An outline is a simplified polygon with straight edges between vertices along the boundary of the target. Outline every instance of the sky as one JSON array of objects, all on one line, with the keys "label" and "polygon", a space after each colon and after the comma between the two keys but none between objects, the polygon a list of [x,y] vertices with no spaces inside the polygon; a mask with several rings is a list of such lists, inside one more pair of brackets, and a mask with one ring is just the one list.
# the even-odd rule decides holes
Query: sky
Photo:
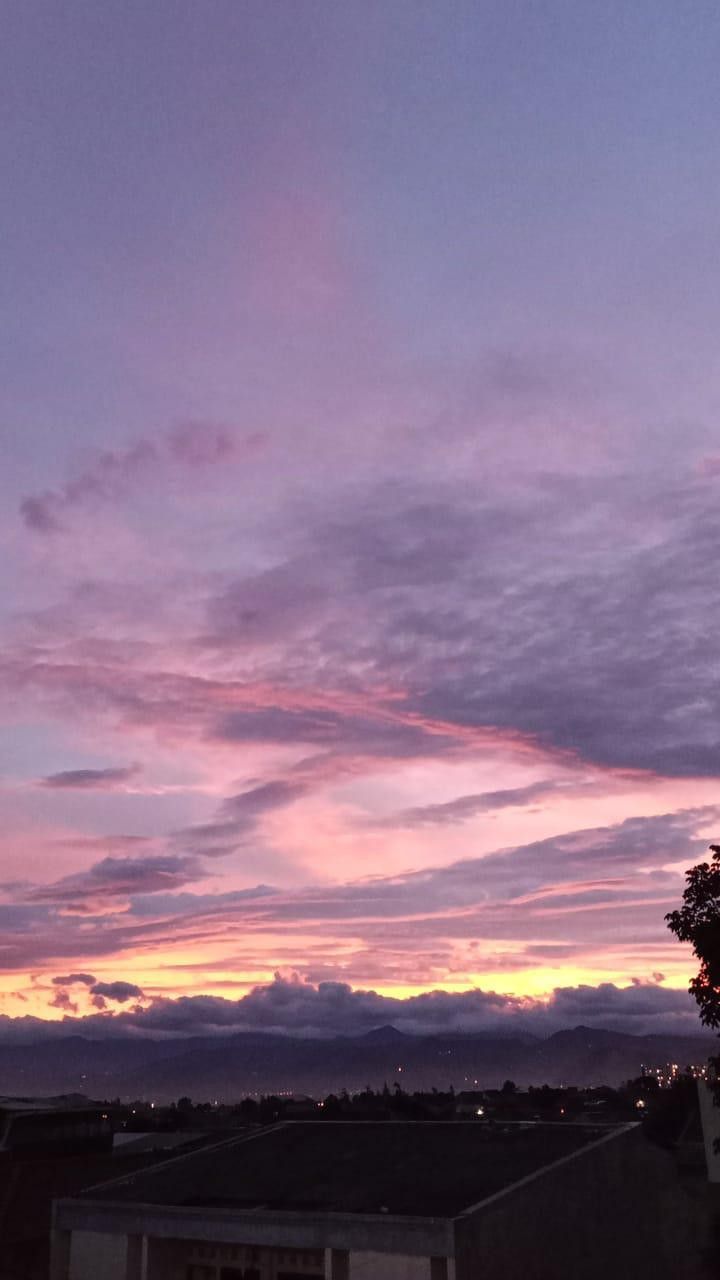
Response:
[{"label": "sky", "polygon": [[0,599],[0,1039],[79,1028],[95,1035],[181,1034],[252,1027],[324,1033],[387,1022],[417,1030],[596,1024],[641,1031],[700,1027],[686,990],[694,960],[663,923],[720,824],[717,636],[720,532],[719,13],[715,0],[392,1],[180,0],[5,0],[1,51],[0,534],[4,586]]}]

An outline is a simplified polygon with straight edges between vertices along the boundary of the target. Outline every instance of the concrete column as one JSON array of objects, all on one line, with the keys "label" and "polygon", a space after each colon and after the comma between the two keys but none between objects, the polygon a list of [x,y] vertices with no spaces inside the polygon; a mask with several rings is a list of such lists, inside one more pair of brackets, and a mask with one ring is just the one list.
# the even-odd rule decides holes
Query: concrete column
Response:
[{"label": "concrete column", "polygon": [[127,1249],[126,1280],[148,1280],[148,1240],[146,1235],[130,1235],[127,1239]]},{"label": "concrete column", "polygon": [[349,1280],[350,1270],[350,1255],[348,1250],[328,1249],[326,1252],[326,1275],[329,1280]]},{"label": "concrete column", "polygon": [[50,1273],[50,1280],[70,1280],[70,1264],[71,1232],[54,1227],[52,1231],[51,1242]]},{"label": "concrete column", "polygon": [[455,1280],[454,1258],[440,1257],[435,1256],[430,1258],[430,1274],[431,1280]]}]

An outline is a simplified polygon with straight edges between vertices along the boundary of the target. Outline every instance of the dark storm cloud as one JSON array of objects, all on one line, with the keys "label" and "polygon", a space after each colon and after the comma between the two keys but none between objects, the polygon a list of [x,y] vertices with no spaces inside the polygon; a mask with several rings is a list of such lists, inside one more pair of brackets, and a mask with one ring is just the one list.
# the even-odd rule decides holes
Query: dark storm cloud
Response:
[{"label": "dark storm cloud", "polygon": [[52,979],[53,985],[62,986],[83,985],[91,987],[95,984],[96,980],[95,976],[88,973],[71,973],[64,976],[58,975]]},{"label": "dark storm cloud", "polygon": [[52,789],[86,789],[109,790],[122,785],[136,777],[141,771],[139,764],[130,766],[100,769],[86,769],[68,770],[49,775],[40,780],[39,785]]}]

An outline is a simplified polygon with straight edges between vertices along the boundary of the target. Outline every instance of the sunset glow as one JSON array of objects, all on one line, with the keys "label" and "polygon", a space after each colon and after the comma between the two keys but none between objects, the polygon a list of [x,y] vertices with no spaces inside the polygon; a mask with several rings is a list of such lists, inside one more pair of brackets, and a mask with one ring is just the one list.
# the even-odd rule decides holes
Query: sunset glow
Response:
[{"label": "sunset glow", "polygon": [[716,607],[720,591],[719,294],[706,273],[717,239],[717,75],[710,41],[643,3],[623,8],[623,42],[597,7],[562,5],[562,33],[531,6],[223,3],[210,23],[203,7],[157,0],[151,6],[36,6],[10,15],[1,58],[12,107],[2,145],[11,194],[0,216],[10,260],[4,326],[2,516],[0,1034],[18,1036],[30,1017],[110,1035],[243,1028],[344,1031],[373,991],[398,1024],[484,1030],[510,1018],[548,1028],[585,1022],[641,1030],[698,1028],[687,990],[693,957],[669,935],[663,920],[720,822]]}]

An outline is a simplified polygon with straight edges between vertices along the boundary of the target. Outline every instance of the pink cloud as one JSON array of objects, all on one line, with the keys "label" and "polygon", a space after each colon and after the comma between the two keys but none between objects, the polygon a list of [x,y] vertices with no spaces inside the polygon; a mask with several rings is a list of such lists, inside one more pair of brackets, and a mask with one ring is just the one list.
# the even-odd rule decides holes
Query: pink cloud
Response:
[{"label": "pink cloud", "polygon": [[95,769],[91,768],[68,770],[48,775],[40,780],[38,784],[46,789],[65,790],[112,790],[123,787],[137,777],[143,771],[139,765]]},{"label": "pink cloud", "polygon": [[220,465],[238,457],[249,457],[265,446],[267,436],[260,431],[240,436],[224,427],[196,421],[179,424],[168,433],[167,442],[169,453],[176,460],[191,467]]},{"label": "pink cloud", "polygon": [[217,424],[196,422],[182,423],[155,439],[142,439],[124,450],[104,450],[86,467],[62,486],[25,496],[20,503],[20,513],[27,527],[40,534],[50,534],[62,531],[65,519],[75,508],[99,502],[117,501],[148,477],[158,472],[163,466],[173,462],[188,468],[219,466],[242,457],[251,457],[264,444],[265,436],[259,432],[240,435]]}]

